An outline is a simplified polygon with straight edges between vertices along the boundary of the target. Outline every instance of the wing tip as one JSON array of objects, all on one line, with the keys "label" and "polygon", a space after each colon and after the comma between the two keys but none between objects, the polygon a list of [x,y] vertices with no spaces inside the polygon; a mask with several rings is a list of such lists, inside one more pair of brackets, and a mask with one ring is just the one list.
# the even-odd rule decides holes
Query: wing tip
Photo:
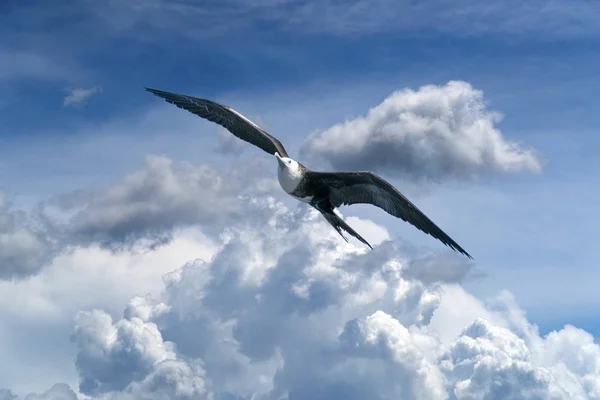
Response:
[{"label": "wing tip", "polygon": [[455,246],[451,246],[452,249],[462,254],[472,260],[474,260],[474,258],[466,251],[461,247],[457,245]]},{"label": "wing tip", "polygon": [[144,87],[145,91],[149,92],[158,97],[165,99],[164,93],[166,92],[160,90],[147,87]]},{"label": "wing tip", "polygon": [[148,87],[144,87],[145,91],[149,92],[159,97],[164,98],[164,96],[165,94],[170,93],[164,91]]}]

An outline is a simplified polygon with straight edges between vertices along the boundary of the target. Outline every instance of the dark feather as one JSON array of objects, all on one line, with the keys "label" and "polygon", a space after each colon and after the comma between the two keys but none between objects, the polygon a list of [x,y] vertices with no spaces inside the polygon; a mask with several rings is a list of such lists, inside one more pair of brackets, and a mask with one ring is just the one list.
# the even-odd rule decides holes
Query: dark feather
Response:
[{"label": "dark feather", "polygon": [[149,88],[145,88],[145,90],[152,93],[157,96],[178,107],[188,111],[200,117],[221,125],[237,137],[258,147],[273,156],[277,151],[281,157],[288,157],[287,153],[283,145],[275,138],[238,112],[231,108],[209,100],[187,95],[178,94]]},{"label": "dark feather", "polygon": [[451,248],[471,258],[469,254],[434,223],[400,192],[389,183],[372,172],[309,172],[308,178],[313,182],[328,186],[332,205],[337,206],[363,203],[372,204],[382,209],[388,213],[409,223],[426,233],[432,236]]}]

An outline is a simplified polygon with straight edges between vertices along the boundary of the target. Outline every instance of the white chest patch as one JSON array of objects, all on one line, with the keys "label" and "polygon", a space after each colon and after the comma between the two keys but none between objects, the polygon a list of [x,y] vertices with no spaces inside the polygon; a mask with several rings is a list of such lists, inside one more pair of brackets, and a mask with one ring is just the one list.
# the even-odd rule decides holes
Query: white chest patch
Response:
[{"label": "white chest patch", "polygon": [[300,169],[290,168],[278,168],[278,178],[280,185],[286,193],[291,194],[298,186],[303,177]]}]

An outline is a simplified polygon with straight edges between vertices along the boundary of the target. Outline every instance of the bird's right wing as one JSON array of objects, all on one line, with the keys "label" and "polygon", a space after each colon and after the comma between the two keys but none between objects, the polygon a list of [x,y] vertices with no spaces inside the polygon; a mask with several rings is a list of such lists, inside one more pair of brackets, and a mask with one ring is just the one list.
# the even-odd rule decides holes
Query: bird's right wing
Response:
[{"label": "bird's right wing", "polygon": [[275,138],[238,112],[229,107],[220,104],[213,101],[192,96],[168,92],[149,88],[144,88],[149,92],[157,96],[178,107],[188,111],[200,117],[216,123],[224,127],[237,137],[258,147],[273,156],[277,151],[281,157],[288,157],[287,153],[283,145]]},{"label": "bird's right wing", "polygon": [[443,231],[391,184],[375,174],[370,172],[317,172],[309,171],[309,178],[331,188],[330,200],[334,206],[368,203],[377,206],[390,214],[411,224],[420,230],[432,236],[451,248],[471,258],[469,254]]}]

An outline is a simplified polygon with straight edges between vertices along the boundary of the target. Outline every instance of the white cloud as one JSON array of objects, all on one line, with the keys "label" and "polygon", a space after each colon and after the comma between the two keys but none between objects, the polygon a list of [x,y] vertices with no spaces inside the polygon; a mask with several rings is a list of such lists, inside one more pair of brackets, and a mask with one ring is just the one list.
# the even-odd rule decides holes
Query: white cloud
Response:
[{"label": "white cloud", "polygon": [[[415,273],[416,260],[388,242],[382,242],[372,252],[343,242],[317,213],[300,208],[294,211],[268,197],[243,203],[243,217],[229,222],[221,231],[211,233],[214,252],[174,270],[168,259],[179,255],[178,263],[196,258],[192,252],[183,257],[173,243],[147,254],[146,263],[162,250],[166,268],[153,268],[154,274],[167,272],[162,290],[156,286],[138,286],[127,305],[121,294],[121,316],[113,302],[107,313],[96,305],[107,301],[101,297],[76,307],[83,310],[75,321],[72,338],[77,348],[76,362],[82,392],[95,398],[130,399],[168,398],[191,399],[371,398],[444,399],[535,399],[598,398],[600,351],[590,335],[571,326],[542,338],[507,294],[487,305],[464,292],[457,283],[470,269],[452,267],[451,275],[428,266],[425,277]],[[440,270],[452,261],[442,256],[434,261]],[[82,268],[68,271],[69,275],[90,274]],[[384,239],[388,234],[374,224],[372,228]],[[198,246],[208,239],[204,236],[194,236]],[[126,284],[131,278],[118,278],[113,284]],[[114,257],[126,257],[128,253],[107,253]],[[140,296],[146,290],[152,294]]]},{"label": "white cloud", "polygon": [[376,312],[360,320],[349,321],[340,337],[342,348],[353,358],[362,358],[370,361],[379,359],[386,363],[385,371],[378,371],[382,376],[393,376],[397,380],[395,384],[388,384],[386,388],[382,388],[380,398],[387,398],[394,397],[416,399],[447,399],[445,377],[436,365],[436,361],[428,346],[435,346],[435,340],[415,330],[411,331],[392,316],[380,310]]},{"label": "white cloud", "polygon": [[147,167],[129,175],[123,180],[101,192],[87,196],[70,197],[67,201],[62,201],[62,206],[67,210],[78,210],[64,229],[73,240],[99,243],[111,247],[135,244],[143,240],[151,244],[159,244],[169,240],[172,230],[178,227],[189,227],[199,224],[222,223],[237,214],[243,200],[240,196],[248,187],[260,191],[270,191],[273,187],[273,179],[263,179],[259,174],[249,186],[246,181],[254,169],[249,165],[224,173],[211,166],[203,165],[196,167],[186,163],[173,163],[168,157],[154,156],[147,159]]},{"label": "white cloud", "polygon": [[[5,361],[0,364],[0,384],[23,393],[38,391],[44,396],[69,396],[78,388],[97,399],[139,399],[162,398],[200,399],[389,398],[497,398],[503,388],[502,398],[598,398],[598,348],[589,334],[569,327],[542,338],[514,303],[502,298],[503,307],[493,307],[472,297],[458,285],[474,267],[444,254],[423,258],[389,242],[389,231],[373,222],[357,218],[350,222],[376,243],[375,252],[344,242],[319,215],[303,206],[291,210],[267,195],[274,187],[272,178],[248,188],[254,196],[239,198],[249,173],[245,164],[227,174],[210,167],[175,163],[165,157],[151,157],[146,167],[100,192],[62,199],[64,208],[75,215],[64,227],[72,244],[38,275],[14,284],[0,282],[0,353]],[[116,253],[104,248],[157,237],[172,235],[170,243],[153,248],[126,246]],[[223,198],[232,203],[224,209],[236,218],[214,219],[210,212]],[[70,384],[54,386],[48,393],[43,391],[59,380]]]},{"label": "white cloud", "polygon": [[102,92],[102,87],[96,86],[88,89],[80,88],[75,88],[71,90],[68,95],[64,98],[63,105],[66,106],[74,106],[79,105],[83,103],[93,95],[97,94]]},{"label": "white cloud", "polygon": [[303,147],[305,153],[340,170],[372,170],[415,179],[431,179],[437,181],[452,179],[471,179],[490,172],[508,173],[526,170],[538,172],[541,168],[540,162],[532,150],[523,149],[516,143],[506,140],[495,126],[500,118],[499,114],[487,111],[482,92],[474,89],[468,82],[452,81],[443,86],[424,86],[415,91],[408,89],[395,92],[380,104],[370,109],[366,115],[335,125],[324,131],[313,134],[308,138]]},{"label": "white cloud", "polygon": [[141,381],[132,383],[123,391],[114,395],[111,399],[118,400],[198,400],[212,400],[213,398],[207,388],[204,379],[204,372],[200,365],[190,365],[185,362],[174,360],[166,360],[156,365],[152,372]]},{"label": "white cloud", "polygon": [[135,248],[128,251],[114,252],[96,245],[75,248],[60,254],[37,275],[15,282],[0,282],[0,352],[3,356],[0,365],[0,387],[9,387],[22,395],[31,391],[43,392],[55,382],[69,383],[73,388],[77,388],[77,377],[74,362],[76,351],[75,344],[68,341],[75,317],[79,311],[100,308],[117,318],[132,296],[148,294],[157,297],[164,286],[162,277],[183,265],[190,260],[203,259],[209,260],[216,250],[215,242],[196,228],[175,230],[171,242],[152,251]]},{"label": "white cloud", "polygon": [[114,324],[109,314],[99,310],[94,310],[90,312],[82,312],[77,315],[72,340],[76,342],[80,350],[76,363],[81,378],[80,389],[83,393],[94,395],[112,391],[120,391],[127,387],[131,382],[143,380],[150,374],[156,365],[166,360],[176,359],[173,343],[164,342],[160,332],[154,323],[145,322],[139,318],[123,319]]},{"label": "white cloud", "polygon": [[41,394],[30,394],[26,396],[24,400],[78,400],[76,393],[72,390],[66,384],[58,383],[51,388],[47,391]]},{"label": "white cloud", "polygon": [[10,209],[1,191],[0,194],[0,280],[20,279],[37,273],[50,258],[52,251],[52,245],[43,227],[38,224],[32,216],[23,211]]}]

